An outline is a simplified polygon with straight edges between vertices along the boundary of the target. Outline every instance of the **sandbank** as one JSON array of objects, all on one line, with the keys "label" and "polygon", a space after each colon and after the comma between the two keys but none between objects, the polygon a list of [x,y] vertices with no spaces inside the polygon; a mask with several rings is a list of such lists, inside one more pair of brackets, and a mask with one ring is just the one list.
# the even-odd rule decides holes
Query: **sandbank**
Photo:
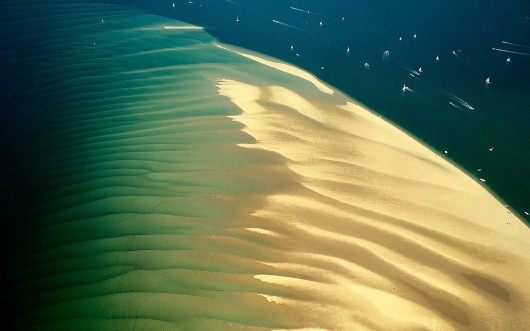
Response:
[{"label": "sandbank", "polygon": [[[179,26],[156,37],[126,28],[130,23],[129,7],[43,4],[43,11],[27,10],[27,6],[13,2],[8,13],[25,19],[6,22],[18,47],[43,49],[38,55],[28,52],[6,54],[9,63],[40,63],[28,88],[44,93],[23,108],[38,109],[46,98],[45,116],[25,111],[36,129],[13,146],[25,161],[19,170],[21,193],[30,198],[24,216],[25,242],[19,243],[23,278],[15,288],[16,300],[24,305],[19,329],[90,330],[235,330],[525,330],[528,325],[528,230],[477,183],[439,156],[297,68],[253,55],[239,59],[246,52],[223,54],[198,27]],[[69,19],[89,9],[122,22],[98,28]],[[106,47],[93,47],[88,57],[85,43],[70,43],[68,38],[57,38],[57,29],[62,26],[76,36],[90,36],[98,44],[117,44],[113,53]],[[138,13],[134,21],[160,32],[169,19]],[[280,86],[281,80],[256,79],[265,85],[240,81],[266,68],[274,79],[289,81],[290,88]],[[53,12],[52,24],[36,38],[32,29],[15,29],[24,25],[44,26]],[[175,43],[175,34],[192,29],[201,38],[183,38]],[[219,81],[220,97],[211,77],[232,78]],[[337,100],[330,105],[316,100]]]},{"label": "sandbank", "polygon": [[[223,79],[218,82],[219,92],[240,109],[242,113],[231,118],[244,126],[243,131],[255,138],[255,143],[239,146],[272,152],[283,157],[295,180],[302,184],[299,188],[268,196],[263,207],[254,214],[266,224],[274,225],[275,240],[286,240],[289,248],[273,254],[280,256],[273,261],[262,260],[277,273],[255,275],[257,280],[308,295],[310,299],[263,295],[276,304],[313,316],[326,316],[326,320],[307,320],[307,327],[340,330],[402,330],[417,329],[440,330],[518,330],[530,326],[530,290],[526,280],[530,270],[529,228],[481,185],[448,161],[389,123],[350,101],[337,104],[320,103],[317,96],[308,97],[282,86],[258,86],[234,80]],[[264,236],[268,229],[262,226],[263,230],[248,229]]]}]

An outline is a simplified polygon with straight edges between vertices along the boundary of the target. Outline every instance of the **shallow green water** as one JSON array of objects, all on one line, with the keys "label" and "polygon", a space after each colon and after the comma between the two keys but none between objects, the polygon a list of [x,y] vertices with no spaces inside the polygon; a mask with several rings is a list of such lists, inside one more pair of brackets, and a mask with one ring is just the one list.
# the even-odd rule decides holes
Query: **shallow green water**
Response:
[{"label": "shallow green water", "polygon": [[[12,1],[2,6],[9,14],[9,20],[3,23],[2,73],[6,78],[3,115],[7,145],[12,154],[9,171],[11,187],[21,199],[11,213],[24,222],[25,234],[17,240],[20,269],[13,272],[17,278],[13,291],[21,312],[19,326],[49,329],[224,329],[233,324],[249,328],[289,326],[288,319],[276,320],[267,300],[257,297],[258,283],[252,276],[268,268],[255,260],[265,247],[254,237],[236,230],[254,223],[249,211],[254,209],[258,197],[273,191],[286,169],[278,158],[268,153],[246,150],[235,145],[252,141],[229,116],[238,112],[219,94],[215,85],[219,78],[249,79],[261,67],[212,45],[213,38],[201,30],[164,30],[161,26],[181,23],[123,7],[85,2],[59,5]],[[227,64],[240,63],[239,70]]]}]

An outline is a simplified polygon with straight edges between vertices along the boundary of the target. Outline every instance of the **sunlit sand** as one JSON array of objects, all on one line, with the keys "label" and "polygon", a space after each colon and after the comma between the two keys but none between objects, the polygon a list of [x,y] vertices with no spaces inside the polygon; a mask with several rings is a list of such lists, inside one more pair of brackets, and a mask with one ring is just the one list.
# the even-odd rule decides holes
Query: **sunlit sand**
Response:
[{"label": "sunlit sand", "polygon": [[231,118],[244,125],[244,131],[256,139],[256,143],[241,145],[248,148],[266,150],[283,156],[294,177],[304,186],[295,192],[269,196],[259,214],[266,222],[282,225],[293,248],[284,251],[283,262],[264,262],[280,272],[288,272],[299,276],[255,275],[258,280],[309,294],[310,300],[296,300],[286,297],[268,298],[273,302],[313,314],[333,317],[317,326],[329,329],[352,330],[364,329],[399,330],[411,329],[452,330],[465,326],[468,331],[527,325],[530,290],[524,283],[530,268],[528,228],[480,185],[457,168],[395,127],[351,102],[344,104],[323,104],[281,86],[258,86],[227,79],[218,81],[219,92],[240,108],[242,113]]}]

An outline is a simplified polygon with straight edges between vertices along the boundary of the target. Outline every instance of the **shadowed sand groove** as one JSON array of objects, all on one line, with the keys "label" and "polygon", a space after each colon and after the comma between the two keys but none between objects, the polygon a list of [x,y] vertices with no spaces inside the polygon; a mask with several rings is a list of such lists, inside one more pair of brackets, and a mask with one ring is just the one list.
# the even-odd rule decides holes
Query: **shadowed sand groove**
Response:
[{"label": "shadowed sand groove", "polygon": [[0,6],[9,15],[1,36],[10,47],[1,54],[4,74],[12,80],[11,92],[13,137],[10,141],[17,167],[15,182],[26,198],[23,214],[27,229],[21,251],[25,258],[16,292],[23,309],[17,327],[23,329],[90,330],[522,330],[529,326],[530,292],[525,281],[530,271],[528,228],[476,182],[413,139],[299,69],[226,45],[221,45],[202,30],[132,9],[86,1],[59,5],[30,1],[9,1]]}]

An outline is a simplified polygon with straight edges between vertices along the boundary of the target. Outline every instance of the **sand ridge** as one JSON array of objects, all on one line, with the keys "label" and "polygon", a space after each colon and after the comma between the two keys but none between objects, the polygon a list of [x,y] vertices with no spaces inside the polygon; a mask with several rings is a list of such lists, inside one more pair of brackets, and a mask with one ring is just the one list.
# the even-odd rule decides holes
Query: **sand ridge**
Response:
[{"label": "sand ridge", "polygon": [[251,54],[233,49],[233,47],[228,47],[224,45],[218,43],[214,43],[215,46],[224,50],[226,50],[239,55],[256,62],[278,70],[283,72],[300,78],[309,82],[322,92],[328,94],[334,94],[334,90],[330,88],[323,83],[314,76],[303,70],[292,65],[281,62],[270,60],[263,57]]},{"label": "sand ridge", "polygon": [[174,25],[165,25],[164,24],[163,29],[170,30],[203,30],[204,28],[204,27],[192,25],[172,26]]}]

